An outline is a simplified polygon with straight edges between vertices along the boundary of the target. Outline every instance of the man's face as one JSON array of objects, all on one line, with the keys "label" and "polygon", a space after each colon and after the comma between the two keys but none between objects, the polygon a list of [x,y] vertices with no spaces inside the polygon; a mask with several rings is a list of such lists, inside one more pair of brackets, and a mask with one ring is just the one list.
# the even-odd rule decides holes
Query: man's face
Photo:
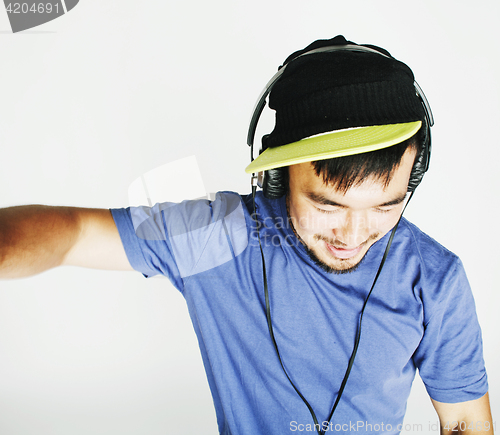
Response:
[{"label": "man's face", "polygon": [[371,245],[381,238],[392,229],[399,219],[407,194],[408,183],[415,156],[414,149],[408,149],[403,156],[400,165],[396,168],[388,185],[384,186],[383,181],[370,177],[359,184],[348,189],[345,193],[324,182],[322,176],[317,176],[313,165],[309,163],[298,164],[289,167],[289,192],[287,202],[290,218],[297,234],[308,250],[311,257],[327,271],[337,273],[344,273],[354,270],[363,258]]}]

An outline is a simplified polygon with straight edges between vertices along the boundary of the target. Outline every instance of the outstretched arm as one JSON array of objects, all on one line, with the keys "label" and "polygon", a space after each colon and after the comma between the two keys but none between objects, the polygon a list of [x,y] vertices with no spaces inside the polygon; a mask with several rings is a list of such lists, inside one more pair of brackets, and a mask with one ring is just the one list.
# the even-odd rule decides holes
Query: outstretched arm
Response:
[{"label": "outstretched arm", "polygon": [[125,253],[116,226],[109,210],[68,207],[56,207],[32,205],[6,208],[0,210],[0,278],[16,278],[30,276],[60,265],[73,265],[93,268],[115,270],[132,270]]},{"label": "outstretched arm", "polygon": [[441,434],[476,434],[480,432],[493,435],[493,427],[488,394],[488,392],[480,398],[475,400],[457,403],[443,403],[432,400],[435,409],[439,417],[441,429]]}]

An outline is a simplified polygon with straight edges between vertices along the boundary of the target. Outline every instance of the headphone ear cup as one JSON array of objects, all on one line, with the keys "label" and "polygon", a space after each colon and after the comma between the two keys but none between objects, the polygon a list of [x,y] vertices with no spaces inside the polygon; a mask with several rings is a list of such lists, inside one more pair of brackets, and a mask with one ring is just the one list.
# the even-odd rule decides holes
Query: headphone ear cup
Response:
[{"label": "headphone ear cup", "polygon": [[422,134],[419,138],[422,144],[422,147],[420,151],[419,155],[416,156],[414,165],[413,166],[408,185],[408,192],[413,192],[420,183],[424,175],[427,170],[429,165],[431,144],[430,135],[430,129],[427,120],[424,120],[423,123]]},{"label": "headphone ear cup", "polygon": [[288,167],[281,168],[271,169],[264,172],[264,176],[263,183],[262,187],[264,196],[269,199],[276,199],[280,198],[286,194],[288,182]]}]

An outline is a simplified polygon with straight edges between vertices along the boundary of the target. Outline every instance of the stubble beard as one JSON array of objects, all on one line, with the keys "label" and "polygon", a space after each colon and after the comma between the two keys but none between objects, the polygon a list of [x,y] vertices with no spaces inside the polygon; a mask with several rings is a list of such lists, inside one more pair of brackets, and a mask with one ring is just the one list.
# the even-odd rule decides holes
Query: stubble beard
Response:
[{"label": "stubble beard", "polygon": [[[306,251],[306,252],[312,261],[323,270],[328,273],[339,275],[351,273],[358,269],[366,256],[367,251],[360,260],[356,264],[350,265],[351,258],[343,259],[337,258],[336,260],[344,267],[334,267],[321,260],[313,248],[309,247],[308,245],[297,232],[290,217],[288,217],[289,223],[295,235]],[[339,243],[319,234],[315,234],[313,237],[315,241],[322,241],[331,245],[334,246],[338,245]],[[373,244],[369,242],[375,242],[379,237],[379,233],[372,235],[362,244]]]},{"label": "stubble beard", "polygon": [[[350,264],[351,259],[336,259],[345,267],[335,267],[326,263],[322,260],[319,257],[313,249],[309,247],[296,231],[295,233],[298,239],[304,247],[308,255],[313,262],[323,270],[328,273],[339,275],[351,273],[358,269],[358,268],[364,259],[365,255],[355,264],[353,265]],[[314,236],[315,240],[321,240],[326,241],[324,237],[318,234]]]},{"label": "stubble beard", "polygon": [[[304,246],[310,258],[320,267],[326,272],[336,274],[347,274],[353,272],[358,269],[358,268],[364,260],[368,251],[368,249],[357,263],[353,264],[351,263],[352,259],[350,258],[344,259],[340,258],[336,258],[336,261],[340,262],[341,267],[335,267],[328,264],[321,260],[314,250],[305,244],[303,240],[299,238],[299,239]],[[319,234],[313,236],[315,241],[321,241],[329,244],[335,247],[338,247],[339,243]],[[363,250],[366,244],[369,248],[379,237],[379,233],[371,235],[363,244]]]}]

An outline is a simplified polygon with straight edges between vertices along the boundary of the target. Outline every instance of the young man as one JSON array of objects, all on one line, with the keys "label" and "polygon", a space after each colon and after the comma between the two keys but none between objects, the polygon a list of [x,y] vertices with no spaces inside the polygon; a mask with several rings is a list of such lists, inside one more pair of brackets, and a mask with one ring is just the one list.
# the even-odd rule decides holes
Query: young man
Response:
[{"label": "young man", "polygon": [[163,274],[183,293],[197,334],[222,434],[258,434],[301,432],[332,432],[399,433],[410,389],[417,367],[444,427],[453,429],[457,421],[459,433],[492,432],[480,331],[471,294],[460,259],[401,217],[404,206],[426,170],[430,147],[429,114],[416,89],[411,70],[379,47],[354,45],[339,36],[329,41],[319,41],[289,57],[270,94],[270,106],[277,111],[274,131],[263,139],[264,152],[246,168],[251,173],[266,171],[263,192],[245,196],[221,191],[213,202],[201,200],[109,211],[67,208],[20,207],[3,210],[0,216],[1,277],[26,276],[60,264],[126,270],[132,268],[148,276]]}]

